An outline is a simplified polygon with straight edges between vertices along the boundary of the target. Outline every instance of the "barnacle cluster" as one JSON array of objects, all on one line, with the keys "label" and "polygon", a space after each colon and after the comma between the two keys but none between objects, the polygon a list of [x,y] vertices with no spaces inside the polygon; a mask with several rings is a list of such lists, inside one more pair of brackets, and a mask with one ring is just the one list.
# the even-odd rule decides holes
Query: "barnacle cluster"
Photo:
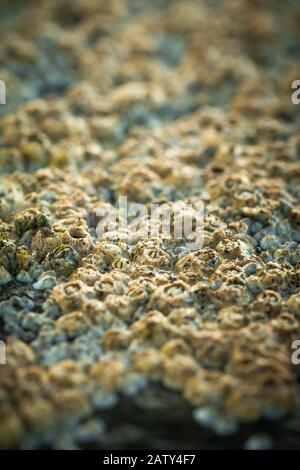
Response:
[{"label": "barnacle cluster", "polygon": [[[291,81],[300,77],[300,11],[297,2],[234,0],[223,1],[189,0],[114,0],[106,1],[90,0],[22,2],[2,2],[0,58],[0,74],[8,83],[8,104],[0,109],[0,337],[6,344],[7,365],[0,365],[0,448],[73,448],[95,444],[99,446],[106,433],[104,410],[113,409],[124,395],[129,400],[154,384],[177,392],[193,408],[196,422],[222,436],[234,435],[244,423],[254,423],[261,419],[280,421],[297,408],[297,371],[291,361],[291,343],[300,335],[300,108],[290,103]],[[147,204],[165,202],[174,211],[181,202],[205,202],[203,246],[196,250],[188,250],[184,240],[154,236],[138,239],[123,239],[117,229],[110,239],[97,236],[98,209],[115,210],[119,196],[127,196],[129,201]]]}]

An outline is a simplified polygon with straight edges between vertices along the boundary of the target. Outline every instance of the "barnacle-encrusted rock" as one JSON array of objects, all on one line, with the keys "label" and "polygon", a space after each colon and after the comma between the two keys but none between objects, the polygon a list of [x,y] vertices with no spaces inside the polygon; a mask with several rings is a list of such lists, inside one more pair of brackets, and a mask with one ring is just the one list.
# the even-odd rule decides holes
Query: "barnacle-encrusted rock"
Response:
[{"label": "barnacle-encrusted rock", "polygon": [[[51,0],[19,2],[2,0],[0,7],[0,78],[7,83],[7,105],[0,105],[0,341],[5,343],[5,357],[0,356],[0,448],[115,448],[152,447],[213,447],[214,434],[218,436],[217,447],[288,447],[299,447],[299,367],[292,363],[293,342],[299,339],[300,323],[300,157],[299,105],[291,105],[292,80],[299,80],[299,6],[296,1],[202,0],[153,0],[67,1]],[[201,243],[191,249],[186,231],[174,233],[178,216],[192,217],[192,227],[201,226]],[[129,221],[119,207],[120,196],[127,196]],[[145,215],[158,206],[164,210],[153,222]],[[256,437],[267,428],[270,438]],[[170,226],[164,233],[166,218]]]}]

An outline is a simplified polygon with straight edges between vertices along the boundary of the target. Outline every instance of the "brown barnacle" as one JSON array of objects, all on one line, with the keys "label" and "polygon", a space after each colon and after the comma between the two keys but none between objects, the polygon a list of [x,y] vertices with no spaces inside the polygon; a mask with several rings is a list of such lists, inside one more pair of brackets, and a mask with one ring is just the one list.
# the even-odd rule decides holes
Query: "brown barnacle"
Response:
[{"label": "brown barnacle", "polygon": [[196,362],[191,356],[182,354],[177,354],[173,357],[165,356],[163,359],[162,363],[163,383],[167,386],[175,389],[179,389],[183,388],[188,379],[196,374],[199,367]]},{"label": "brown barnacle", "polygon": [[194,406],[200,407],[212,405],[213,406],[218,406],[222,401],[224,396],[233,386],[236,382],[231,377],[217,370],[199,369],[197,373],[188,378],[184,385],[184,397]]},{"label": "brown barnacle", "polygon": [[22,438],[25,431],[22,421],[20,417],[14,409],[10,406],[2,406],[0,410],[0,449],[6,450],[11,449],[17,446]]},{"label": "brown barnacle", "polygon": [[200,328],[203,322],[201,317],[195,308],[181,308],[172,310],[170,314],[168,315],[168,319],[173,326],[177,327],[181,331],[183,335],[188,335],[192,332]]},{"label": "brown barnacle", "polygon": [[228,359],[230,352],[231,346],[229,340],[226,340],[221,330],[214,329],[210,330],[201,329],[203,330],[193,332],[191,339],[191,343],[194,353],[194,355],[197,359],[204,367],[215,368],[222,368],[226,363]]},{"label": "brown barnacle", "polygon": [[281,297],[279,293],[269,289],[266,289],[259,294],[253,302],[252,307],[254,311],[262,312],[272,317],[276,315],[281,311],[282,307],[282,301]]},{"label": "brown barnacle", "polygon": [[217,321],[221,329],[228,330],[232,329],[233,330],[239,330],[245,326],[247,322],[247,319],[241,308],[237,307],[231,307],[222,308],[218,313]]},{"label": "brown barnacle", "polygon": [[233,239],[242,241],[247,242],[245,241],[250,242],[251,238],[247,236],[248,232],[248,225],[244,222],[240,220],[235,220],[237,221],[230,222],[226,224],[225,233],[229,239]]},{"label": "brown barnacle", "polygon": [[231,196],[236,194],[238,190],[239,190],[245,186],[249,186],[249,179],[245,174],[241,175],[237,174],[234,174],[229,176],[225,176],[223,183],[223,187],[222,188],[224,192]]},{"label": "brown barnacle", "polygon": [[190,377],[187,381],[184,388],[184,396],[193,406],[197,406],[201,407],[210,405],[220,400],[220,395],[218,390],[213,388],[215,387],[209,382],[204,380],[203,374],[199,372],[194,376]]},{"label": "brown barnacle", "polygon": [[[190,190],[198,185],[201,175],[200,169],[194,166],[181,164],[178,163],[173,166],[172,171],[164,180],[167,184],[176,188],[182,188]],[[174,206],[175,212],[176,210]]]},{"label": "brown barnacle", "polygon": [[269,355],[269,356],[262,351],[258,350],[253,350],[253,353],[250,348],[243,351],[240,357],[233,356],[231,365],[230,372],[241,379],[246,381],[250,377],[254,385],[270,387],[268,386],[280,387],[280,384],[291,384],[293,380],[293,376],[291,367],[287,362],[287,360],[283,361],[277,351],[273,351],[274,355]]},{"label": "brown barnacle", "polygon": [[289,297],[286,303],[287,308],[290,313],[293,314],[298,320],[300,317],[300,289],[297,289],[297,291]]},{"label": "brown barnacle", "polygon": [[92,287],[86,285],[81,281],[77,280],[75,281],[71,281],[64,283],[59,284],[55,286],[48,300],[55,303],[54,304],[58,306],[61,312],[65,313],[79,309],[86,300],[92,299],[95,297],[95,293]]},{"label": "brown barnacle", "polygon": [[297,265],[298,267],[298,272],[300,275],[300,249],[299,245],[295,242],[294,242],[289,246],[285,245],[280,248],[275,252],[276,260],[280,265],[281,266],[287,266],[287,263],[297,269]]},{"label": "brown barnacle", "polygon": [[114,295],[124,295],[127,290],[127,287],[130,281],[130,277],[127,274],[120,271],[111,271],[113,272],[106,273],[101,275],[100,280],[95,283],[95,289],[101,296],[105,297],[111,294]]},{"label": "brown barnacle", "polygon": [[163,270],[161,269],[157,271],[150,271],[146,274],[149,276],[153,276],[153,279],[157,287],[162,286],[168,283],[173,282],[177,279],[176,278],[172,272],[168,270]]},{"label": "brown barnacle", "polygon": [[242,215],[263,223],[270,223],[272,219],[272,211],[270,208],[262,206],[253,207],[249,207],[245,206],[246,207],[241,207],[240,211],[241,211]]},{"label": "brown barnacle", "polygon": [[253,207],[257,206],[260,202],[261,197],[259,195],[256,191],[251,188],[244,186],[245,187],[241,186],[234,194],[234,198],[236,205],[237,208],[249,207]]},{"label": "brown barnacle", "polygon": [[67,230],[62,234],[61,241],[64,244],[68,244],[71,246],[79,253],[83,256],[87,255],[94,247],[94,243],[92,237],[88,231],[84,227],[80,226],[75,226]]},{"label": "brown barnacle", "polygon": [[249,345],[256,345],[264,343],[262,342],[267,342],[271,339],[272,333],[272,331],[264,324],[262,324],[258,322],[254,322],[254,323],[248,325],[244,330],[244,336],[245,340],[249,342]]},{"label": "brown barnacle", "polygon": [[263,282],[261,276],[255,275],[250,275],[246,282],[246,285],[248,289],[252,294],[256,294],[262,291],[264,288],[265,287]]},{"label": "brown barnacle", "polygon": [[117,194],[120,196],[126,195],[130,200],[142,203],[146,203],[154,198],[157,192],[161,191],[160,186],[160,181],[158,175],[150,170],[146,168],[140,167],[136,167],[127,174],[120,182],[117,188]]},{"label": "brown barnacle", "polygon": [[35,364],[17,369],[16,379],[17,389],[21,396],[26,396],[43,395],[47,390],[48,385],[47,372],[43,367]]},{"label": "brown barnacle", "polygon": [[18,236],[22,236],[26,231],[31,230],[35,230],[42,227],[48,227],[50,226],[48,218],[44,213],[35,208],[27,209],[20,214],[15,218],[14,223],[15,230]]},{"label": "brown barnacle", "polygon": [[228,259],[233,260],[242,256],[246,254],[245,251],[245,246],[246,246],[243,242],[235,240],[225,239],[221,241],[220,241],[216,247],[216,249],[217,253],[226,259]]},{"label": "brown barnacle", "polygon": [[113,269],[117,269],[121,271],[127,271],[129,270],[131,265],[130,260],[124,257],[120,258],[117,258],[111,263],[110,268]]},{"label": "brown barnacle", "polygon": [[147,302],[150,297],[151,292],[154,290],[155,286],[154,282],[149,278],[145,277],[140,277],[131,281],[130,282],[128,286],[127,293],[128,297],[133,299],[140,305],[141,305]]},{"label": "brown barnacle", "polygon": [[196,259],[193,253],[189,253],[181,258],[177,262],[175,266],[177,274],[178,274],[179,278],[185,282],[195,281],[196,280],[200,278],[202,274],[199,261]]},{"label": "brown barnacle", "polygon": [[279,334],[282,336],[290,336],[299,332],[299,321],[291,314],[287,312],[283,312],[270,322],[270,326]]},{"label": "brown barnacle", "polygon": [[222,221],[217,212],[216,214],[215,211],[212,211],[205,214],[204,221],[204,227],[210,234],[212,236],[216,235],[219,240],[217,241],[221,241],[224,237],[225,239],[225,230],[224,232],[225,225]]},{"label": "brown barnacle", "polygon": [[91,324],[88,318],[80,311],[76,311],[74,312],[68,313],[62,316],[56,320],[55,325],[57,330],[61,331],[69,338],[74,338],[83,334],[88,331]]},{"label": "brown barnacle", "polygon": [[188,285],[182,281],[174,281],[176,282],[166,284],[159,287],[155,289],[151,297],[150,303],[152,308],[157,308],[166,315],[170,313],[174,308],[178,308],[182,307],[187,306],[190,298],[189,289]]},{"label": "brown barnacle", "polygon": [[7,341],[6,355],[7,361],[7,365],[11,368],[15,368],[27,366],[33,364],[36,360],[36,356],[33,350],[30,345],[14,337],[9,337]]},{"label": "brown barnacle", "polygon": [[58,200],[53,203],[51,208],[54,215],[57,221],[55,227],[56,228],[63,228],[67,229],[67,226],[74,225],[72,226],[81,225],[81,220],[86,220],[88,217],[88,212],[86,207],[85,207],[87,203],[85,199],[85,195],[80,191],[74,190],[73,196],[61,196]]},{"label": "brown barnacle", "polygon": [[140,373],[146,376],[150,379],[156,381],[160,379],[162,375],[162,357],[160,353],[157,349],[153,348],[144,348],[133,353],[131,360],[132,367],[135,372]]},{"label": "brown barnacle", "polygon": [[118,137],[118,116],[114,115],[108,116],[94,116],[90,118],[89,123],[91,130],[92,136],[98,139],[102,142],[114,140]]},{"label": "brown barnacle", "polygon": [[[47,254],[43,261],[43,265],[45,266],[45,269],[53,270],[59,276],[68,276],[75,268],[77,264],[80,257],[76,250],[70,246],[66,244],[60,244],[55,248]],[[70,279],[74,280],[71,276]]]},{"label": "brown barnacle", "polygon": [[122,386],[125,380],[128,369],[124,363],[120,358],[116,357],[104,356],[99,362],[95,363],[91,366],[90,372],[90,376],[99,383],[102,387],[109,389],[118,390],[123,387]]},{"label": "brown barnacle", "polygon": [[85,284],[89,286],[93,286],[99,279],[100,278],[100,274],[98,270],[92,266],[85,265],[81,266],[80,266],[74,271],[73,272],[69,278],[70,281],[76,281],[77,279],[81,281]]},{"label": "brown barnacle", "polygon": [[156,246],[145,246],[139,255],[134,257],[135,262],[139,264],[165,268],[171,265],[172,260],[170,255],[165,251],[161,248]]},{"label": "brown barnacle", "polygon": [[51,399],[56,411],[62,419],[70,417],[73,419],[80,418],[89,415],[91,410],[90,405],[86,396],[80,391],[76,389],[70,388],[60,388],[51,393]]},{"label": "brown barnacle", "polygon": [[68,359],[59,362],[51,366],[48,371],[47,376],[48,382],[50,387],[61,389],[74,388],[82,386],[87,380],[87,376],[80,367],[78,363],[70,359]]},{"label": "brown barnacle", "polygon": [[167,340],[176,335],[176,328],[171,326],[166,317],[160,312],[156,310],[151,310],[138,320],[131,325],[130,330],[132,333],[134,340],[143,343],[149,343],[154,346],[158,346],[161,347]]},{"label": "brown barnacle", "polygon": [[176,355],[187,355],[191,354],[191,349],[189,345],[181,338],[176,338],[178,339],[172,339],[162,346],[161,351],[162,356],[173,357]]},{"label": "brown barnacle", "polygon": [[31,248],[33,256],[39,261],[42,261],[46,256],[48,254],[57,248],[62,244],[60,236],[61,236],[61,231],[59,234],[54,232],[48,227],[42,227],[33,234],[31,242]]},{"label": "brown barnacle", "polygon": [[235,263],[230,261],[228,262],[223,262],[217,269],[214,274],[211,278],[212,281],[220,279],[224,282],[229,285],[243,285],[244,283],[244,277],[242,268]]},{"label": "brown barnacle", "polygon": [[116,317],[113,312],[110,311],[105,304],[105,303],[96,299],[94,299],[85,301],[81,309],[88,318],[93,325],[100,325],[105,329],[111,328],[112,326],[116,326],[123,325],[123,321]]},{"label": "brown barnacle", "polygon": [[84,257],[82,266],[86,265],[94,268],[101,273],[105,273],[104,272],[107,268],[107,263],[106,263],[104,255],[100,253],[96,253],[95,250]]},{"label": "brown barnacle", "polygon": [[134,299],[130,298],[126,295],[122,295],[108,294],[105,299],[104,302],[108,309],[118,318],[126,322],[131,320],[134,313],[137,307],[137,304]]},{"label": "brown barnacle", "polygon": [[162,248],[163,244],[163,240],[161,238],[157,237],[152,237],[142,241],[138,241],[131,251],[131,254],[134,260],[137,259],[142,256],[145,251],[145,250],[150,249],[152,250],[158,248],[156,249]]},{"label": "brown barnacle", "polygon": [[56,418],[54,407],[52,403],[48,400],[42,397],[34,398],[28,398],[22,400],[19,406],[19,414],[27,428],[34,432],[40,432],[49,429],[54,425]]},{"label": "brown barnacle", "polygon": [[240,382],[238,387],[233,388],[230,393],[226,397],[223,404],[224,410],[236,416],[240,421],[245,422],[252,422],[257,420],[263,413],[264,403],[262,400],[260,388],[256,386],[251,386],[247,383]]},{"label": "brown barnacle", "polygon": [[227,305],[231,305],[235,303],[239,303],[246,300],[245,296],[243,300],[244,292],[241,286],[237,284],[231,285],[227,285],[223,283],[221,286],[216,289],[210,291],[210,298],[215,307],[221,308]]},{"label": "brown barnacle", "polygon": [[200,264],[200,268],[202,273],[208,276],[212,274],[217,268],[221,263],[221,258],[215,250],[211,248],[207,247],[206,247],[194,252],[194,256],[196,259]]},{"label": "brown barnacle", "polygon": [[131,332],[125,329],[126,328],[122,328],[118,327],[120,328],[112,328],[106,331],[103,336],[102,339],[101,343],[104,349],[107,350],[125,350],[128,346],[130,342],[131,338]]},{"label": "brown barnacle", "polygon": [[[249,358],[232,369],[232,372],[242,380],[245,385],[245,390],[242,386],[239,391],[245,394],[244,398],[239,396],[238,403],[228,403],[229,407],[236,413],[240,420],[252,420],[256,419],[263,413],[266,408],[275,410],[280,413],[286,413],[294,407],[293,374],[291,366],[287,360],[287,356],[283,362],[275,350],[270,356],[262,357],[263,351],[253,359]],[[247,382],[251,376],[251,387]],[[255,405],[255,397],[260,406]],[[238,395],[234,395],[237,400]]]},{"label": "brown barnacle", "polygon": [[103,261],[107,266],[111,264],[117,257],[123,257],[124,253],[126,249],[124,245],[120,242],[116,243],[105,241],[100,241],[102,242],[97,241],[94,248],[93,255],[99,257],[99,260],[101,260],[101,265]]},{"label": "brown barnacle", "polygon": [[149,89],[148,85],[142,82],[129,82],[118,86],[115,88],[111,95],[112,106],[114,110],[119,110],[123,108],[142,101],[146,100],[149,96]]},{"label": "brown barnacle", "polygon": [[[209,235],[207,241],[207,243],[204,243],[204,247],[205,246],[209,245],[211,248],[215,249],[218,244],[223,240],[228,238],[226,235],[225,228],[223,227],[219,227],[215,229],[214,226],[212,227],[208,227],[208,231]],[[212,232],[212,233],[209,232],[213,231]]]}]

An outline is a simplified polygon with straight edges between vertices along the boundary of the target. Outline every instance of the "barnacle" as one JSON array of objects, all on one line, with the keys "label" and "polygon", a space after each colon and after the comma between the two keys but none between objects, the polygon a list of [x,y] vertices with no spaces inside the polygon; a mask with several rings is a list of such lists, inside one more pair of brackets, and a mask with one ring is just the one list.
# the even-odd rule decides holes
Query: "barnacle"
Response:
[{"label": "barnacle", "polygon": [[78,387],[86,382],[87,378],[86,374],[82,371],[80,367],[75,361],[69,360],[65,360],[53,365],[49,370],[47,378],[50,386],[56,387],[67,388]]},{"label": "barnacle", "polygon": [[131,335],[129,331],[125,329],[119,328],[113,328],[108,330],[107,330],[103,336],[102,340],[102,344],[105,349],[108,350],[113,350],[126,349],[130,343],[131,337]]},{"label": "barnacle", "polygon": [[53,393],[52,397],[54,406],[57,412],[61,417],[60,419],[64,418],[80,418],[86,416],[90,413],[90,407],[89,403],[87,399],[79,390],[71,389],[62,389]]},{"label": "barnacle", "polygon": [[150,379],[155,381],[160,379],[162,374],[162,356],[156,348],[145,348],[140,351],[138,351],[133,355],[132,360],[133,370],[144,374]]},{"label": "barnacle", "polygon": [[49,298],[49,304],[53,304],[59,308],[63,312],[68,312],[76,309],[82,305],[85,300],[91,299],[95,297],[95,293],[93,289],[82,282],[82,281],[77,280],[75,281],[69,281],[65,283],[60,284],[54,287]]},{"label": "barnacle", "polygon": [[173,357],[164,358],[162,363],[163,375],[163,380],[166,385],[171,387],[177,389],[183,388],[186,382],[189,378],[193,376],[197,373],[198,367],[197,363],[192,357],[181,354],[177,354]]},{"label": "barnacle", "polygon": [[18,236],[22,236],[26,231],[31,230],[37,229],[41,227],[45,227],[49,226],[49,222],[47,216],[43,213],[36,209],[28,209],[23,212],[16,217],[14,221],[14,225],[16,232]]},{"label": "barnacle", "polygon": [[294,294],[290,296],[286,303],[287,307],[289,311],[290,312],[296,316],[296,318],[299,318],[300,312],[300,289],[298,289]]},{"label": "barnacle", "polygon": [[164,313],[168,314],[172,309],[187,306],[189,298],[189,294],[188,285],[181,281],[176,281],[178,282],[169,283],[161,286],[156,289],[153,293],[151,297],[151,306],[158,309]]},{"label": "barnacle", "polygon": [[102,387],[110,389],[119,389],[122,385],[126,375],[127,369],[123,362],[117,358],[104,357],[99,363],[95,363],[91,368],[91,375]]},{"label": "barnacle", "polygon": [[64,315],[59,318],[56,322],[56,326],[57,330],[64,332],[68,338],[73,338],[82,334],[89,330],[90,323],[84,314],[80,312],[73,312]]},{"label": "barnacle", "polygon": [[8,271],[2,266],[0,266],[0,285],[3,286],[9,283],[12,279],[12,277]]},{"label": "barnacle", "polygon": [[253,303],[253,309],[258,311],[262,311],[272,316],[274,316],[279,313],[282,307],[281,297],[280,296],[277,292],[270,290],[266,289],[258,295]]},{"label": "barnacle", "polygon": [[218,321],[222,329],[237,329],[237,330],[245,326],[247,322],[247,319],[241,308],[233,307],[222,308],[218,313]]}]

